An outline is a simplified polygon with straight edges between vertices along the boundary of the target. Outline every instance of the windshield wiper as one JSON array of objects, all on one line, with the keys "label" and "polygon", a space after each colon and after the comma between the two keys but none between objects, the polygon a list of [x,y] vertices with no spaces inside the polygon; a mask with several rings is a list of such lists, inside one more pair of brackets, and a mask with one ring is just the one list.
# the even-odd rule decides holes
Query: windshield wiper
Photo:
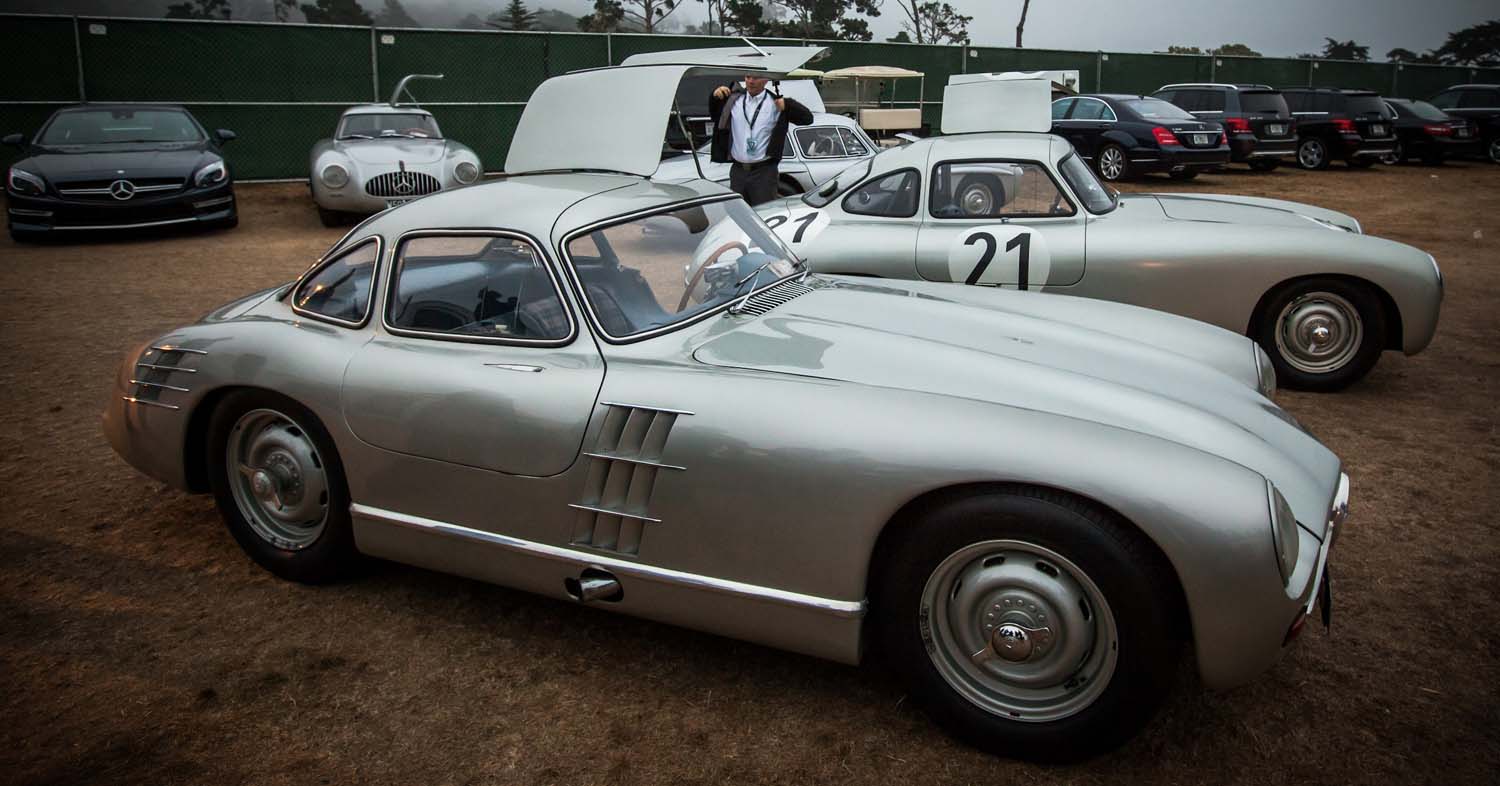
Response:
[{"label": "windshield wiper", "polygon": [[365,134],[354,133],[350,134],[346,134],[339,137],[340,140],[355,139],[373,139],[373,137]]}]

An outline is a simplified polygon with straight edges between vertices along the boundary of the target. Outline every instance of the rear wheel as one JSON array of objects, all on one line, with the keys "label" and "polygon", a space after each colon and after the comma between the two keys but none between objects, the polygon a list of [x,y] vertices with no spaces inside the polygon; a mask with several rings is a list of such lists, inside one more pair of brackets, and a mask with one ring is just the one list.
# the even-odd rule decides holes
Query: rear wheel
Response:
[{"label": "rear wheel", "polygon": [[1496,137],[1489,140],[1487,147],[1487,157],[1493,163],[1500,164],[1500,137]]},{"label": "rear wheel", "polygon": [[922,708],[953,735],[982,750],[1018,758],[1049,761],[1079,760],[1120,745],[1145,725],[1169,693],[1180,653],[1179,597],[1171,570],[1145,537],[1121,520],[1057,492],[1020,486],[975,493],[932,509],[884,545],[872,595],[881,651]]},{"label": "rear wheel", "polygon": [[1378,297],[1368,285],[1343,279],[1312,278],[1298,281],[1277,291],[1264,303],[1255,338],[1271,357],[1279,383],[1284,387],[1321,392],[1337,391],[1361,379],[1374,367],[1382,351],[1385,335],[1385,314]]},{"label": "rear wheel", "polygon": [[786,178],[784,178],[778,181],[777,188],[777,195],[781,197],[794,196],[803,193],[803,190],[796,181]]},{"label": "rear wheel", "polygon": [[1383,154],[1380,158],[1381,163],[1387,165],[1395,165],[1405,163],[1406,159],[1405,151],[1403,145],[1397,142],[1390,153]]},{"label": "rear wheel", "polygon": [[1102,147],[1095,159],[1095,168],[1101,178],[1108,182],[1116,182],[1125,178],[1128,173],[1128,158],[1123,148],[1116,144],[1108,143]]},{"label": "rear wheel", "polygon": [[1006,203],[1006,196],[1003,184],[998,178],[992,175],[971,175],[961,180],[957,193],[956,203],[964,216],[973,217],[995,216]]},{"label": "rear wheel", "polygon": [[1271,171],[1277,169],[1281,163],[1279,159],[1271,158],[1254,159],[1249,162],[1250,169],[1257,171]]},{"label": "rear wheel", "polygon": [[349,509],[350,499],[343,468],[330,436],[310,411],[285,396],[262,390],[244,390],[231,393],[215,408],[209,423],[207,453],[211,482],[218,509],[233,537],[254,561],[282,578],[308,583],[320,583],[347,575],[360,561],[353,539]]},{"label": "rear wheel", "polygon": [[1329,164],[1327,147],[1319,137],[1304,137],[1299,143],[1297,150],[1297,161],[1299,166],[1306,170],[1322,170],[1327,168]]}]

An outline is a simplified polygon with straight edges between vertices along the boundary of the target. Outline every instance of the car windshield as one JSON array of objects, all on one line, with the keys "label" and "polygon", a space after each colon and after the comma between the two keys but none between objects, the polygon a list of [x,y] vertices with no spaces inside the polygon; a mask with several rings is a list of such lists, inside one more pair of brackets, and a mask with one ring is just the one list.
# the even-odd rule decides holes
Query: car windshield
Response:
[{"label": "car windshield", "polygon": [[833,178],[814,191],[807,193],[803,198],[804,203],[810,206],[820,208],[829,204],[843,192],[867,176],[873,164],[873,157],[856,163],[843,170]]},{"label": "car windshield", "polygon": [[743,200],[731,199],[677,208],[577,235],[567,243],[567,256],[599,325],[612,337],[624,338],[686,322],[797,272],[803,265]]},{"label": "car windshield", "polygon": [[1379,96],[1371,95],[1356,95],[1348,97],[1347,110],[1350,115],[1355,117],[1373,115],[1389,119],[1389,111],[1384,102]]},{"label": "car windshield", "polygon": [[1424,101],[1411,101],[1399,104],[1401,111],[1420,119],[1434,121],[1445,121],[1453,119],[1444,112],[1431,104]]},{"label": "car windshield", "polygon": [[1290,114],[1288,106],[1283,96],[1276,92],[1267,92],[1241,91],[1240,96],[1241,111],[1252,114],[1275,114],[1279,116],[1286,116]]},{"label": "car windshield", "polygon": [[441,136],[435,121],[430,115],[419,113],[365,113],[348,115],[343,118],[338,135],[339,139],[351,139],[389,137],[436,138]]},{"label": "car windshield", "polygon": [[197,142],[204,139],[204,134],[196,122],[185,111],[169,109],[123,109],[118,108],[59,112],[43,130],[39,145],[97,145],[138,142],[175,143]]},{"label": "car windshield", "polygon": [[1192,114],[1168,102],[1153,98],[1143,98],[1139,99],[1131,99],[1124,101],[1125,105],[1140,116],[1150,121],[1167,120],[1192,120],[1197,119]]},{"label": "car windshield", "polygon": [[1118,203],[1113,193],[1100,183],[1090,168],[1075,154],[1070,153],[1059,164],[1058,169],[1062,177],[1090,212],[1097,214],[1107,213],[1115,209]]}]

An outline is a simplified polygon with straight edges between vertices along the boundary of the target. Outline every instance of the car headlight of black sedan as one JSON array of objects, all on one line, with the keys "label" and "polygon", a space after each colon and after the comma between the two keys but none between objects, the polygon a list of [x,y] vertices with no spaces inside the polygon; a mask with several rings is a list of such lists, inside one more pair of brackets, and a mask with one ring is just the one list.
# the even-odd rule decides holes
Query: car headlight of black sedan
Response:
[{"label": "car headlight of black sedan", "polygon": [[11,167],[7,179],[7,186],[10,191],[17,194],[28,196],[42,196],[46,190],[46,183],[40,176],[19,168]]},{"label": "car headlight of black sedan", "polygon": [[223,160],[216,160],[198,169],[193,176],[193,182],[196,187],[205,187],[214,185],[224,182],[228,176],[227,168]]}]

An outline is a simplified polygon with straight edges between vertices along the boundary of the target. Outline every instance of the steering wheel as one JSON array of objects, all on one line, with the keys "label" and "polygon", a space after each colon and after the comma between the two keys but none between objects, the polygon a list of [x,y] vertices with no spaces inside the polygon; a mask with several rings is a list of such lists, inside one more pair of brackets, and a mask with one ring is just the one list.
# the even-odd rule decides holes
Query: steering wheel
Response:
[{"label": "steering wheel", "polygon": [[834,155],[835,151],[833,140],[826,137],[821,137],[812,141],[808,148],[808,155],[814,157],[826,157]]},{"label": "steering wheel", "polygon": [[691,277],[676,310],[680,313],[686,308],[693,290],[701,281],[706,270],[715,263],[723,254],[732,249],[736,248],[740,249],[742,254],[749,254],[748,247],[741,241],[728,241],[713,252],[709,256],[695,271]]}]

